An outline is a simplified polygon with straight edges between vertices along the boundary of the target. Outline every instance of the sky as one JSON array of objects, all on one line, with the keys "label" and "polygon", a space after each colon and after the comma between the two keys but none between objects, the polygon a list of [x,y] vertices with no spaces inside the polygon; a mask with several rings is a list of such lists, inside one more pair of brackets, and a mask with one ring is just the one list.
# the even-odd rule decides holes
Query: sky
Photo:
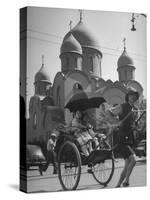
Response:
[{"label": "sky", "polygon": [[[93,33],[96,37],[101,47],[101,51],[103,55],[101,64],[102,68],[102,78],[105,80],[110,79],[114,81],[118,80],[117,65],[117,61],[119,57],[123,51],[123,38],[126,37],[126,49],[129,55],[133,60],[136,68],[135,75],[135,80],[141,83],[141,84],[144,89],[144,95],[146,98],[146,78],[147,74],[146,65],[146,19],[143,15],[135,14],[136,18],[136,31],[131,31],[132,24],[131,21],[132,13],[116,12],[87,10],[83,10],[83,20],[87,26]],[[42,55],[44,55],[44,64],[46,69],[49,74],[52,83],[55,76],[57,72],[61,70],[61,64],[59,56],[60,54],[60,49],[63,39],[65,35],[70,29],[69,25],[70,21],[73,21],[72,26],[73,28],[79,21],[80,16],[79,14],[79,10],[75,9],[44,8],[36,7],[29,7],[28,12],[27,37],[27,98],[29,102],[30,97],[34,95],[34,77],[36,73],[40,68],[42,63]]]}]

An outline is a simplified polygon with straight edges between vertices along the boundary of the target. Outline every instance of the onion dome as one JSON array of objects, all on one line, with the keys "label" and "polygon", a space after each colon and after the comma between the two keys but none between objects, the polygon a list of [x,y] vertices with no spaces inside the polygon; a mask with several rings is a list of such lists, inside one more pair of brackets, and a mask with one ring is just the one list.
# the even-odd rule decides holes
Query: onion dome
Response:
[{"label": "onion dome", "polygon": [[[88,28],[82,20],[80,20],[78,24],[71,30],[72,34],[80,44],[83,47],[87,47],[92,48],[98,50],[101,54],[100,50],[100,46],[98,41],[93,34]],[[64,40],[67,38],[69,33],[67,33],[64,38]]]},{"label": "onion dome", "polygon": [[42,66],[38,72],[36,73],[35,78],[35,83],[38,82],[46,82],[51,84],[49,75],[48,74],[46,70],[45,69],[44,64],[42,64]]},{"label": "onion dome", "polygon": [[82,48],[80,44],[75,38],[72,34],[73,33],[69,32],[66,37],[65,37],[61,46],[60,53],[61,51],[61,55],[63,53],[70,52],[77,53],[82,55]]},{"label": "onion dome", "polygon": [[118,63],[118,68],[124,66],[133,66],[134,68],[134,63],[131,57],[129,57],[126,51],[126,50],[125,48],[121,56],[119,57],[118,61],[117,65]]},{"label": "onion dome", "polygon": [[124,38],[123,41],[124,46],[124,50],[122,54],[119,58],[117,64],[118,64],[118,68],[121,67],[125,66],[129,66],[134,67],[134,63],[131,57],[129,57],[126,51],[126,38]]}]

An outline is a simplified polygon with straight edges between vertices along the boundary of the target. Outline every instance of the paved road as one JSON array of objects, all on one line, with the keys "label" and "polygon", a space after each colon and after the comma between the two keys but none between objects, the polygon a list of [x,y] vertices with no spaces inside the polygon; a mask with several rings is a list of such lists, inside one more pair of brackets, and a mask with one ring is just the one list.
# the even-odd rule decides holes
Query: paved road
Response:
[{"label": "paved road", "polygon": [[[40,176],[39,173],[36,168],[32,168],[32,169],[28,171],[28,182],[27,189],[28,187],[28,192],[47,192],[58,191],[62,191],[62,188],[59,182],[57,175],[52,175],[52,167],[50,166],[47,171],[43,176]],[[130,180],[131,184],[131,186],[145,186],[146,184],[146,164],[147,163],[139,162],[134,169],[133,173]],[[100,185],[96,182],[91,174],[86,173],[86,167],[83,167],[82,170],[83,173],[82,173],[81,177],[77,190],[97,189],[100,189],[104,187]],[[119,160],[115,164],[115,171],[113,177],[111,181],[106,188],[114,188],[117,182],[119,175],[122,169],[123,163],[123,162]]]}]

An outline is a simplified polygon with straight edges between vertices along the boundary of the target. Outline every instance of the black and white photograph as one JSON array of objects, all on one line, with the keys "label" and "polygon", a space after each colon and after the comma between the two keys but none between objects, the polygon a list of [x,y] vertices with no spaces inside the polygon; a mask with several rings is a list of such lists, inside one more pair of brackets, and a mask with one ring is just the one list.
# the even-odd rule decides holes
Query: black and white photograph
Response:
[{"label": "black and white photograph", "polygon": [[147,186],[147,139],[146,135],[147,97],[147,48],[146,27],[147,15],[143,13],[120,12],[96,10],[76,9],[41,7],[26,7],[20,9],[20,190],[29,193],[69,191],[74,190],[113,189]]}]

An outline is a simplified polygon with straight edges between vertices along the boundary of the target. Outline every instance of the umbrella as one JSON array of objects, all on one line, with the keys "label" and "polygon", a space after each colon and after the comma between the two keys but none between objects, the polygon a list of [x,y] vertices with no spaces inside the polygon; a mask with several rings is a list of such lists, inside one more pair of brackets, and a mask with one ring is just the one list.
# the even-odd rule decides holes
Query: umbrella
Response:
[{"label": "umbrella", "polygon": [[104,101],[105,103],[105,99],[103,97],[97,96],[95,95],[94,97],[94,93],[87,93],[87,94],[82,91],[83,92],[79,92],[74,95],[66,105],[65,108],[67,108],[72,112],[79,110],[82,111],[92,108],[98,108]]},{"label": "umbrella", "polygon": [[99,106],[103,103],[107,101],[102,97],[91,97],[93,98],[89,98],[88,101],[88,108],[99,108]]},{"label": "umbrella", "polygon": [[94,91],[95,92],[91,92],[87,93],[88,99],[88,108],[97,108],[103,103],[107,101],[103,98],[105,97],[103,97],[98,93]]},{"label": "umbrella", "polygon": [[65,105],[65,108],[67,108],[72,112],[79,110],[82,111],[86,109],[87,108],[86,104],[88,99],[88,97],[85,92],[81,91],[79,92],[78,92],[72,96],[68,103]]}]

